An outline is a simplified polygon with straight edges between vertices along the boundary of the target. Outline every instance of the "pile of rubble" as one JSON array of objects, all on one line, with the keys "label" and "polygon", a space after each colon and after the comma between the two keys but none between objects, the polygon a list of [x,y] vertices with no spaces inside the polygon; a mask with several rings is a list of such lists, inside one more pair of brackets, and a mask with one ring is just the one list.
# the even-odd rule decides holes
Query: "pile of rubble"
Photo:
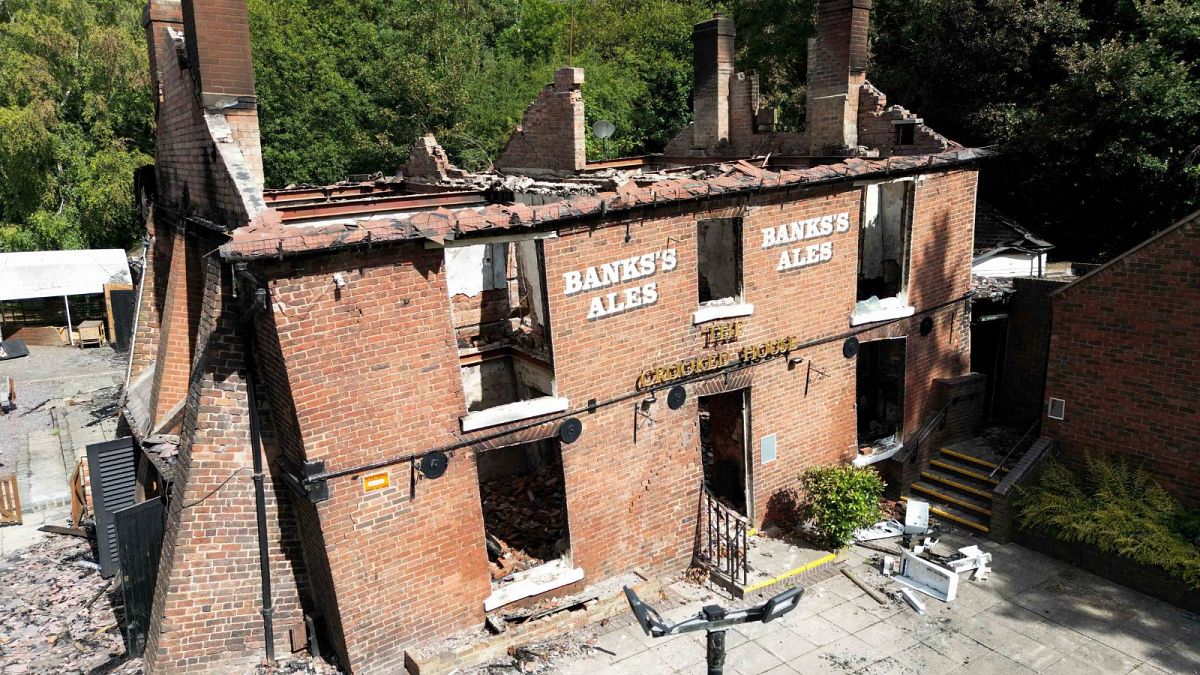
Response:
[{"label": "pile of rubble", "polygon": [[492,579],[497,580],[560,557],[568,549],[565,537],[566,518],[565,495],[560,471],[548,469],[523,476],[489,481],[480,485],[487,537],[487,546]]},{"label": "pile of rubble", "polygon": [[4,674],[37,673],[101,672],[122,674],[141,673],[141,659],[128,659],[118,619],[121,611],[120,595],[109,582],[101,578],[88,541],[73,537],[53,537],[0,560],[0,586],[4,591],[0,604],[0,659]]}]

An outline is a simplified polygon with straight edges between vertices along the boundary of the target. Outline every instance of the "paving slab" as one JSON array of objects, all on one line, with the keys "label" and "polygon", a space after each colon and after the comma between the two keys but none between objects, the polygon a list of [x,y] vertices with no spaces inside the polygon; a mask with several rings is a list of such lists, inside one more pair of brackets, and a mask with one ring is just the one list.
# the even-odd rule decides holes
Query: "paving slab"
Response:
[{"label": "paving slab", "polygon": [[[725,671],[731,675],[849,673],[1001,675],[1034,673],[1076,675],[1092,673],[1200,673],[1200,619],[1174,607],[1013,544],[1000,547],[984,541],[980,547],[994,554],[992,578],[982,583],[960,576],[959,598],[949,604],[921,595],[928,614],[920,615],[895,601],[881,606],[840,574],[808,585],[797,610],[771,624],[746,625],[727,632],[728,654]],[[704,673],[703,634],[663,641],[644,637],[636,627],[617,625],[597,643],[618,655],[596,655],[566,663],[560,672],[609,674]],[[898,585],[874,571],[871,558],[846,555],[842,558],[867,584],[892,592]],[[673,615],[715,602],[730,607],[747,604],[724,596],[680,593],[690,601],[669,611]],[[955,533],[940,540],[954,546],[980,542],[969,534]]]}]

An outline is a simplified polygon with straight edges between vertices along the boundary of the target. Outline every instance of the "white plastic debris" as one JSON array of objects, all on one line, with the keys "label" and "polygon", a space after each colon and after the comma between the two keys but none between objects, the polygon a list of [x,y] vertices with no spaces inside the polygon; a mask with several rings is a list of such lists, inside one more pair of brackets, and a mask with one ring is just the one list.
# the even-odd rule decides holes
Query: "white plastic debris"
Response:
[{"label": "white plastic debris", "polygon": [[868,527],[856,530],[853,534],[855,540],[861,542],[888,538],[902,536],[904,532],[904,526],[895,520],[884,520],[876,523]]},{"label": "white plastic debris", "polygon": [[930,506],[928,502],[917,500],[908,500],[905,512],[904,534],[926,534],[929,530],[929,512]]},{"label": "white plastic debris", "polygon": [[924,615],[926,612],[924,604],[919,600],[913,592],[908,589],[901,589],[900,593],[904,600],[916,611],[920,614]]},{"label": "white plastic debris", "polygon": [[896,581],[915,590],[948,603],[955,600],[959,578],[955,572],[925,560],[908,551],[903,551],[900,562],[900,573],[893,577]]},{"label": "white plastic debris", "polygon": [[956,573],[960,573],[975,570],[986,569],[992,559],[992,554],[983,552],[977,545],[971,545],[957,550],[961,557],[956,559],[947,561],[947,565]]}]

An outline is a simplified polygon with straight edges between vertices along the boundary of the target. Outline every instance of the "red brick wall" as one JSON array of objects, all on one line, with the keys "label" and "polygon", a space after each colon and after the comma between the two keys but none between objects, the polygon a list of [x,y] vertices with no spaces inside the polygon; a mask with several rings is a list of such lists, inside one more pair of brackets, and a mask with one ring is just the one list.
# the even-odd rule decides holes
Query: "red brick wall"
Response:
[{"label": "red brick wall", "polygon": [[200,249],[202,244],[182,230],[177,228],[171,238],[171,250],[167,275],[156,277],[156,285],[165,285],[164,301],[159,327],[154,384],[150,398],[151,428],[166,421],[172,409],[184,401],[187,392],[195,350],[204,286]]},{"label": "red brick wall", "polygon": [[[657,217],[628,221],[609,221],[604,228],[561,230],[559,238],[544,241],[557,390],[576,409],[631,392],[641,370],[705,353],[704,339],[690,317],[696,307],[696,219],[742,216],[746,301],[756,305],[741,339],[722,351],[793,335],[803,342],[844,334],[854,305],[860,189],[847,186],[816,193],[801,191],[666,210]],[[260,270],[270,281],[272,326],[260,324],[260,350],[280,450],[290,463],[322,458],[333,471],[457,442],[460,417],[465,409],[440,251],[406,244],[266,264]],[[634,567],[651,572],[678,570],[691,558],[701,477],[696,396],[750,386],[756,520],[762,521],[773,493],[791,487],[806,466],[850,460],[855,451],[854,361],[843,358],[841,338],[797,352],[807,361],[792,369],[781,358],[721,380],[689,386],[689,402],[679,411],[668,410],[662,392],[633,439],[633,407],[642,397],[581,414],[584,436],[563,448],[573,562],[584,569],[589,583]],[[391,488],[365,494],[359,477],[332,479],[329,501],[297,508],[316,600],[326,607],[339,652],[356,672],[387,672],[398,667],[404,648],[481,622],[483,600],[490,593],[475,465],[471,450],[459,450],[440,480],[417,480],[414,496],[407,462],[389,467]],[[917,187],[910,291],[918,307],[949,301],[965,293],[969,277],[975,171],[931,176]],[[965,373],[968,346],[958,303],[939,311],[933,335],[918,338],[916,317],[862,337],[909,335],[907,429],[914,430],[932,404],[932,379]],[[813,266],[777,273],[781,247],[763,250],[761,228],[843,211],[849,213],[850,229],[831,236],[833,259]],[[564,296],[566,272],[674,247],[676,269],[602,290]],[[587,320],[591,297],[654,281],[660,294],[655,304],[603,319]],[[766,433],[778,433],[779,460],[762,466],[758,443]],[[527,434],[488,444],[495,447],[554,430],[546,424]],[[808,360],[819,373],[803,394]],[[346,288],[334,288],[333,273],[346,275]]]},{"label": "red brick wall", "polygon": [[[163,74],[163,101],[158,112],[156,135],[156,153],[157,197],[160,215],[164,207],[197,215],[228,227],[236,227],[248,223],[251,218],[247,205],[247,195],[240,191],[215,143],[194,83],[188,70],[181,69],[178,50],[172,47],[168,50],[170,57],[158,64]],[[261,160],[257,142],[257,118],[254,110],[240,110],[216,115],[230,126],[232,139],[245,156],[246,166],[252,175],[257,171],[258,185],[261,186]]]},{"label": "red brick wall", "polygon": [[[295,417],[295,428],[280,432],[288,454],[302,452],[310,460],[325,460],[332,471],[457,441],[458,417],[465,412],[440,251],[410,244],[363,253],[353,252],[306,260],[272,270],[271,296],[279,350],[276,368],[285,369]],[[365,494],[360,481],[349,477],[330,481],[330,500],[300,511],[305,526],[305,547],[315,580],[326,573],[334,586],[315,590],[326,602],[336,597],[335,632],[340,628],[345,640],[342,657],[356,672],[394,672],[402,666],[403,647],[482,622],[482,602],[490,591],[476,472],[470,453],[460,453],[440,479],[417,481],[415,498],[410,492],[409,464],[390,466],[391,488]],[[348,286],[334,291],[332,273],[343,272]],[[277,376],[272,382],[272,391],[282,387]],[[316,568],[327,560],[328,572]]]},{"label": "red brick wall", "polygon": [[237,97],[255,97],[255,87],[248,18],[247,0],[182,0],[182,12],[189,29],[187,48],[193,73],[201,90],[205,93]]},{"label": "red brick wall", "polygon": [[1064,459],[1078,464],[1088,452],[1123,455],[1144,466],[1170,490],[1192,506],[1200,506],[1200,356],[1195,343],[1200,331],[1200,277],[1196,270],[1200,256],[1200,229],[1196,218],[1061,292],[1052,299],[1053,324],[1045,396],[1065,399],[1065,420],[1044,419],[1043,434],[1059,442]]},{"label": "red brick wall", "polygon": [[563,68],[556,71],[553,83],[546,86],[525,112],[522,123],[513,133],[497,161],[497,166],[506,171],[522,170],[528,173],[544,172],[569,174],[586,167],[586,123],[581,89],[584,79],[583,68]]},{"label": "red brick wall", "polygon": [[[203,268],[203,308],[196,332],[196,350],[171,497],[149,636],[145,654],[147,670],[152,673],[223,672],[258,661],[262,656],[261,596],[249,426],[242,347],[236,324],[229,273],[215,257],[206,258]],[[303,566],[295,539],[296,528],[287,501],[275,498],[284,487],[268,480],[267,505],[277,651],[287,653],[287,629],[302,619],[299,598],[304,581]]]},{"label": "red brick wall", "polygon": [[842,149],[857,145],[858,87],[864,83],[868,50],[867,35],[872,0],[821,0],[816,9],[816,37],[809,42],[806,88],[806,132],[811,145],[812,154],[835,154]]},{"label": "red brick wall", "polygon": [[166,218],[153,217],[147,224],[152,241],[146,250],[146,258],[143,272],[144,276],[138,311],[138,323],[135,329],[134,345],[130,355],[132,364],[131,381],[135,379],[157,359],[159,344],[161,315],[165,304],[174,234],[174,227],[166,223]]}]

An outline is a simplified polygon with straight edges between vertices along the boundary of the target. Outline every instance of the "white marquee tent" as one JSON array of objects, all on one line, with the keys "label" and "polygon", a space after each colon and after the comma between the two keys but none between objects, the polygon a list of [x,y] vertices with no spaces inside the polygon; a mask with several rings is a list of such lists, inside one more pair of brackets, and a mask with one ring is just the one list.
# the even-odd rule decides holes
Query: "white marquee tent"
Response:
[{"label": "white marquee tent", "polygon": [[105,284],[130,284],[131,278],[126,252],[120,249],[97,249],[92,250],[39,251],[31,252],[0,253],[0,301],[21,300],[52,297],[63,297],[65,306],[70,334],[70,307],[67,298],[72,295],[103,294]]}]

